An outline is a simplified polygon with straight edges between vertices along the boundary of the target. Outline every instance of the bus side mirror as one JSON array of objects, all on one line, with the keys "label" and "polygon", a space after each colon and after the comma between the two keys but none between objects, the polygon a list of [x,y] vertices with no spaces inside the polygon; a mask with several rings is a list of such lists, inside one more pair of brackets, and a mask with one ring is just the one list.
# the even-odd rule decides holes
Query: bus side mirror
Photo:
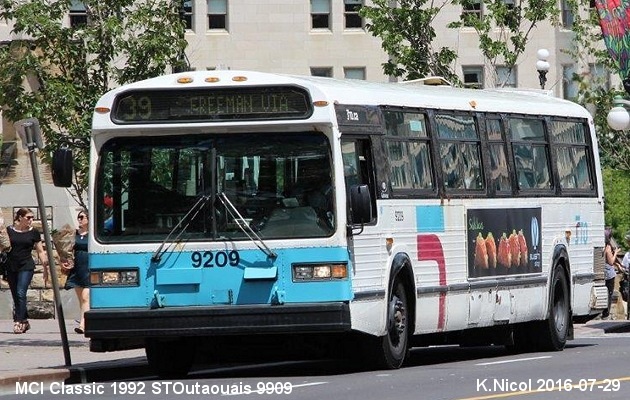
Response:
[{"label": "bus side mirror", "polygon": [[368,185],[363,184],[359,185],[352,185],[350,188],[351,221],[352,224],[364,224],[369,223],[372,219],[371,197]]},{"label": "bus side mirror", "polygon": [[73,165],[73,160],[72,151],[67,148],[62,148],[54,151],[52,159],[52,166],[51,164],[53,182],[56,187],[69,187],[72,185]]}]

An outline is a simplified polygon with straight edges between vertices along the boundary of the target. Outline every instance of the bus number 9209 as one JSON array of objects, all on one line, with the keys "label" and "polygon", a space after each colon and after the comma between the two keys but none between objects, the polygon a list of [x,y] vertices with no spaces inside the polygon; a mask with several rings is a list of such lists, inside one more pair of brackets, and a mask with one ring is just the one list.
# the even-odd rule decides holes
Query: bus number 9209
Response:
[{"label": "bus number 9209", "polygon": [[240,256],[238,252],[234,250],[230,251],[219,251],[214,253],[210,251],[200,252],[193,252],[191,255],[192,266],[195,268],[204,267],[202,268],[223,267],[228,265],[234,267],[238,266],[240,261]]}]

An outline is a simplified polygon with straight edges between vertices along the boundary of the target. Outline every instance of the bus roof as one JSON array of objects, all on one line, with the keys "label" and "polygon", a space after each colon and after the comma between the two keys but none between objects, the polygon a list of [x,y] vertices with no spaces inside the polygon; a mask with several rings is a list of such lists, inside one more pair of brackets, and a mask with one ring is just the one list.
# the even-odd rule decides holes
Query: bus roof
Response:
[{"label": "bus roof", "polygon": [[383,105],[402,107],[442,109],[467,111],[508,112],[535,115],[549,115],[591,118],[590,113],[583,107],[575,103],[548,95],[549,92],[517,89],[500,90],[494,89],[465,89],[442,85],[438,86],[395,83],[377,83],[360,80],[289,75],[249,71],[227,70],[193,71],[161,76],[125,85],[108,92],[99,100],[97,107],[110,108],[117,94],[132,89],[207,88],[214,87],[218,88],[275,85],[297,85],[307,88],[311,93],[313,101],[324,100],[330,104]]}]

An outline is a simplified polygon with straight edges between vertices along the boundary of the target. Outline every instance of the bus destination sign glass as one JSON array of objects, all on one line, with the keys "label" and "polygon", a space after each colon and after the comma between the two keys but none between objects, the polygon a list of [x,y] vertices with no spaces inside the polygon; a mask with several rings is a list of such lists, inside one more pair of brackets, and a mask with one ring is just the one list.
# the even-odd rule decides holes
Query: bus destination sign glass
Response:
[{"label": "bus destination sign glass", "polygon": [[112,112],[112,119],[115,123],[126,124],[141,123],[196,122],[246,120],[307,119],[312,113],[312,103],[306,90],[291,86],[273,87],[219,88],[204,89],[136,90],[124,92],[115,100]]}]

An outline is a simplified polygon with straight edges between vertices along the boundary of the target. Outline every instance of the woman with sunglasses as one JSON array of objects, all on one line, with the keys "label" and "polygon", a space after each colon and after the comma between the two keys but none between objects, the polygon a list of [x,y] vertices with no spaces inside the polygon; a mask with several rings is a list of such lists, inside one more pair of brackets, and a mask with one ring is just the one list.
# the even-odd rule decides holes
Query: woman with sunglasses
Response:
[{"label": "woman with sunglasses", "polygon": [[35,249],[44,268],[43,273],[44,281],[48,281],[48,260],[41,241],[41,234],[32,224],[34,216],[32,210],[25,208],[21,208],[16,211],[13,225],[8,227],[7,231],[11,244],[11,250],[8,254],[8,267],[7,280],[11,291],[13,302],[13,318],[14,322],[13,333],[18,334],[24,333],[30,329],[30,324],[28,320],[27,303],[26,294],[34,275],[35,265],[31,250]]},{"label": "woman with sunglasses", "polygon": [[74,329],[76,333],[84,334],[84,313],[89,310],[89,287],[88,250],[88,218],[86,210],[82,210],[77,214],[78,228],[75,233],[75,239],[73,249],[73,260],[72,264],[64,264],[64,268],[69,268],[68,276],[65,284],[64,289],[69,290],[74,288],[80,305],[81,317],[79,327]]}]

